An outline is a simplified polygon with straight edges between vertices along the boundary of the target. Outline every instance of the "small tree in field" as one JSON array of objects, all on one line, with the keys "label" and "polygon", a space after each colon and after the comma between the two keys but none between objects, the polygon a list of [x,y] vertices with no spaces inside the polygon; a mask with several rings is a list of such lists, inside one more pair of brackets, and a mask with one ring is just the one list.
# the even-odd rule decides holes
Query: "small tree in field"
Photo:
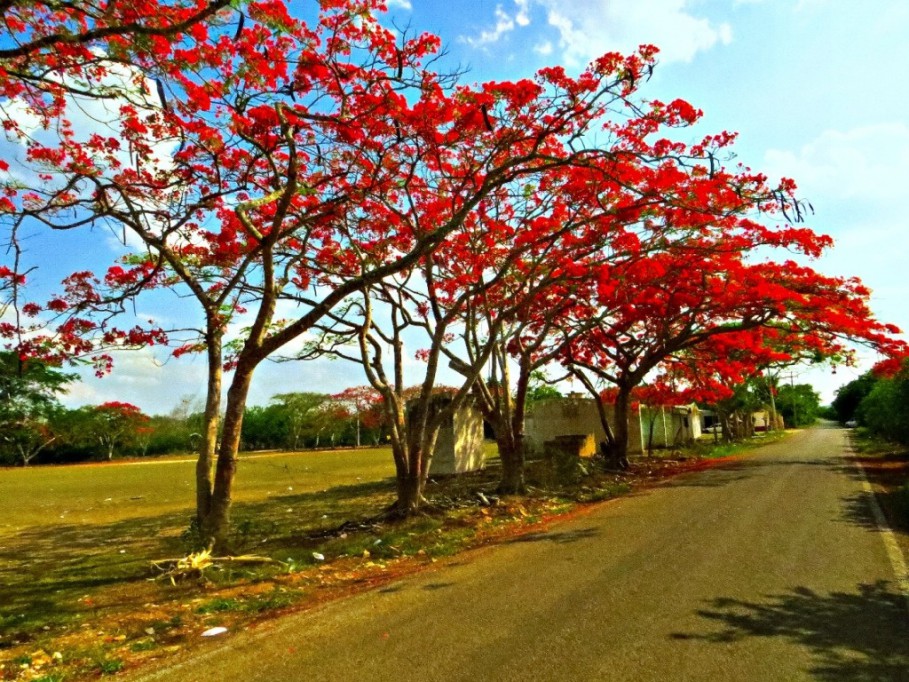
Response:
[{"label": "small tree in field", "polygon": [[141,412],[140,408],[128,403],[112,401],[90,408],[91,420],[91,426],[94,436],[101,445],[107,460],[112,460],[116,451],[136,443],[140,434],[139,430],[148,422],[149,418]]},{"label": "small tree in field", "polygon": [[380,392],[370,386],[357,386],[346,389],[340,393],[332,396],[333,401],[345,407],[352,416],[355,422],[355,446],[359,448],[361,444],[361,431],[365,430],[371,434],[374,446],[378,444],[382,428],[386,424],[387,420],[382,406],[383,398]]},{"label": "small tree in field", "polygon": [[76,379],[76,375],[66,373],[38,359],[22,359],[16,352],[0,352],[0,443],[0,447],[25,466],[29,464],[40,452],[56,440],[56,435],[50,425],[53,414],[60,407],[56,396],[66,391],[67,385]]}]

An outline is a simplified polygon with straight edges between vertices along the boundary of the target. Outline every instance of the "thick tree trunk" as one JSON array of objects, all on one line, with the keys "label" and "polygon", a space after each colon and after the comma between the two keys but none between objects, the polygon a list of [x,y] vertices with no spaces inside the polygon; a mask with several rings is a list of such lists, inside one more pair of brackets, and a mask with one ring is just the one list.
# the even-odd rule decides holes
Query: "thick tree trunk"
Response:
[{"label": "thick tree trunk", "polygon": [[229,550],[225,543],[230,521],[230,510],[232,502],[232,490],[237,467],[237,458],[240,444],[245,405],[254,370],[257,363],[240,361],[236,369],[228,394],[220,445],[216,464],[210,509],[201,526],[203,539],[207,546],[220,550]]},{"label": "thick tree trunk", "polygon": [[630,390],[620,386],[615,403],[615,427],[613,432],[614,440],[612,453],[616,464],[619,468],[626,469],[630,466],[628,458],[629,426],[630,400]]},{"label": "thick tree trunk", "polygon": [[418,472],[409,472],[406,476],[396,478],[397,498],[392,510],[394,515],[400,518],[407,518],[417,513],[420,509],[423,498],[422,480]]},{"label": "thick tree trunk", "polygon": [[527,493],[525,478],[525,461],[522,444],[517,443],[511,438],[496,440],[502,465],[502,475],[497,490],[501,494],[523,494]]}]

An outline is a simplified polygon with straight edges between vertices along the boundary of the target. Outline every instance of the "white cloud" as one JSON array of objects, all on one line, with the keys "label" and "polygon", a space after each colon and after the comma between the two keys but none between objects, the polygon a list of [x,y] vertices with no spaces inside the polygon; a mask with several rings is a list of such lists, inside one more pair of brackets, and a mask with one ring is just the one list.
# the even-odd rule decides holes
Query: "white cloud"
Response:
[{"label": "white cloud", "polygon": [[398,8],[406,10],[412,10],[412,5],[410,0],[388,0],[387,4],[390,9],[394,8]]},{"label": "white cloud", "polygon": [[[121,141],[120,147],[111,154],[111,163],[95,157],[100,173],[115,172],[111,166],[119,164],[128,168],[141,163],[146,171],[165,173],[173,168],[172,155],[178,144],[177,140],[151,140],[151,155],[140,160],[134,157],[130,145],[122,139],[122,118],[121,107],[129,103],[146,116],[154,116],[160,109],[160,102],[155,84],[135,68],[113,62],[99,62],[106,72],[96,87],[118,96],[107,98],[72,95],[66,97],[66,119],[70,122],[76,145],[86,141],[94,135]],[[63,184],[69,178],[50,172],[58,177],[50,183],[38,178],[38,172],[47,172],[43,166],[26,159],[26,151],[29,139],[50,147],[63,146],[60,135],[54,127],[44,128],[32,109],[21,100],[14,100],[0,105],[0,123],[7,120],[15,122],[18,134],[11,131],[6,134],[6,140],[0,140],[0,151],[10,164],[9,173],[0,176],[0,182],[13,180],[25,187],[36,187],[49,192],[54,184]],[[114,253],[122,253],[124,245],[131,250],[141,249],[142,243],[131,231],[118,230],[107,235],[106,244]],[[150,197],[139,201],[150,205],[153,201]],[[75,85],[82,87],[76,80]]]},{"label": "white cloud", "polygon": [[154,349],[147,348],[134,351],[114,352],[114,368],[110,375],[100,379],[94,377],[90,370],[79,371],[83,380],[70,385],[68,392],[61,402],[70,407],[116,401],[128,402],[136,405],[148,414],[165,414],[175,406],[181,397],[188,395],[205,398],[206,374],[204,357],[188,357],[162,364]]},{"label": "white cloud", "polygon": [[589,0],[567,3],[556,0],[534,0],[548,9],[548,23],[558,31],[565,61],[574,65],[583,64],[607,51],[616,50],[629,53],[642,43],[652,43],[660,48],[662,62],[691,61],[698,52],[713,48],[717,43],[728,44],[732,39],[731,27],[727,24],[715,25],[705,18],[699,18],[690,13],[687,0],[639,0],[633,3],[617,3],[606,0]]},{"label": "white cloud", "polygon": [[[909,156],[909,126],[905,123],[883,123],[856,127],[848,130],[827,130],[797,150],[771,150],[766,153],[764,167],[770,177],[791,176],[799,186],[798,194],[810,200],[817,212],[809,218],[809,225],[818,232],[833,235],[835,247],[811,265],[823,273],[837,276],[858,276],[871,291],[870,306],[879,320],[895,324],[905,331],[909,329],[909,309],[904,305],[909,296],[909,283],[905,276],[905,255],[909,250],[909,237],[904,210],[905,188],[909,183],[909,171],[904,162]],[[834,389],[855,376],[826,376],[817,372],[811,379],[829,401]],[[870,356],[861,360],[853,372],[867,371],[877,358]]]},{"label": "white cloud", "polygon": [[909,169],[904,161],[909,157],[909,126],[904,123],[887,123],[860,127],[846,131],[828,130],[798,150],[770,150],[765,155],[766,166],[778,174],[794,178],[801,188],[812,194],[828,195],[832,199],[852,199],[876,203],[876,209],[901,207],[906,188],[909,184]]},{"label": "white cloud", "polygon": [[[660,46],[662,62],[691,61],[697,53],[732,41],[732,29],[728,23],[716,24],[705,18],[695,16],[690,9],[691,0],[638,0],[633,3],[618,3],[611,0],[574,0],[569,3],[562,0],[513,0],[513,5],[509,10],[498,4],[495,10],[496,24],[475,36],[462,39],[473,47],[484,48],[496,43],[508,34],[518,29],[527,29],[532,23],[532,7],[538,7],[546,13],[548,27],[557,34],[562,60],[569,66],[580,67],[607,51],[631,52],[641,44],[650,43]],[[538,46],[552,45],[550,41],[538,40]],[[537,48],[540,54],[550,54]]]},{"label": "white cloud", "polygon": [[[475,48],[480,48],[495,44],[505,35],[514,30],[516,24],[515,20],[503,10],[501,6],[497,6],[495,10],[496,22],[495,26],[491,29],[482,31],[478,36],[463,38],[464,42]],[[518,15],[526,18],[526,15]]]},{"label": "white cloud", "polygon": [[543,56],[547,56],[553,53],[554,49],[552,43],[549,41],[545,41],[538,44],[534,47],[534,51],[539,54]]}]

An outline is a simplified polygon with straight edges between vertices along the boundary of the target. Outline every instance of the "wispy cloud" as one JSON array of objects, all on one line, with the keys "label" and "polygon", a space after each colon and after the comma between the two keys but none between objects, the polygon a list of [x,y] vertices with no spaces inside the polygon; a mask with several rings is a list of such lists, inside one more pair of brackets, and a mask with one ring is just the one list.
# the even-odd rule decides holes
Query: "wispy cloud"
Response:
[{"label": "wispy cloud", "polygon": [[[496,22],[493,28],[481,31],[477,36],[466,36],[462,38],[464,42],[475,48],[483,48],[497,43],[502,37],[515,29],[516,21],[512,16],[505,12],[501,6],[497,6],[495,10]],[[526,18],[526,16],[519,13],[519,16]],[[519,24],[523,26],[527,24]]]},{"label": "wispy cloud", "polygon": [[[562,0],[514,0],[510,5],[497,5],[495,11],[496,23],[477,35],[463,38],[464,42],[476,48],[486,48],[500,41],[508,34],[521,29],[529,29],[534,19],[534,8],[538,9],[555,40],[537,35],[537,53],[548,55],[558,46],[561,60],[569,66],[581,66],[605,52],[614,50],[629,52],[646,42],[660,46],[662,62],[691,61],[697,53],[732,41],[732,30],[729,24],[713,22],[695,13],[690,0],[637,0],[633,3],[617,3],[610,0],[576,0],[569,3]],[[548,43],[551,49],[538,49]]]}]

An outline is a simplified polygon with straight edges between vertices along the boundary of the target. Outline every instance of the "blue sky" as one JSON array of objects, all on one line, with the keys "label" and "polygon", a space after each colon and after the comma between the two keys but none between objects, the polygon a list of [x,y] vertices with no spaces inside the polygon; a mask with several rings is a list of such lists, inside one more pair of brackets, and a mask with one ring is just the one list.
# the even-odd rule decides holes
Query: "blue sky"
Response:
[{"label": "blue sky", "polygon": [[[441,35],[450,66],[469,66],[465,81],[525,77],[541,66],[559,63],[574,71],[604,51],[629,51],[641,43],[654,43],[663,51],[653,79],[641,90],[644,97],[668,100],[680,96],[705,111],[701,132],[739,131],[738,160],[772,177],[793,177],[816,211],[808,225],[835,238],[836,248],[814,265],[826,274],[859,276],[873,291],[872,306],[879,318],[909,330],[908,234],[904,203],[909,182],[909,122],[909,3],[899,0],[871,0],[865,3],[840,0],[453,0],[389,0],[390,17],[397,25]],[[71,405],[115,399],[131,401],[149,412],[167,412],[181,396],[204,396],[204,366],[201,358],[160,363],[164,357],[146,350],[120,358],[113,375],[102,380],[87,379],[66,398]],[[275,393],[300,390],[333,392],[364,381],[356,367],[339,362],[311,362],[260,367],[252,390],[251,403],[264,403]],[[806,372],[798,381],[811,381],[828,401],[836,388],[869,367],[871,355],[861,367]]]}]

